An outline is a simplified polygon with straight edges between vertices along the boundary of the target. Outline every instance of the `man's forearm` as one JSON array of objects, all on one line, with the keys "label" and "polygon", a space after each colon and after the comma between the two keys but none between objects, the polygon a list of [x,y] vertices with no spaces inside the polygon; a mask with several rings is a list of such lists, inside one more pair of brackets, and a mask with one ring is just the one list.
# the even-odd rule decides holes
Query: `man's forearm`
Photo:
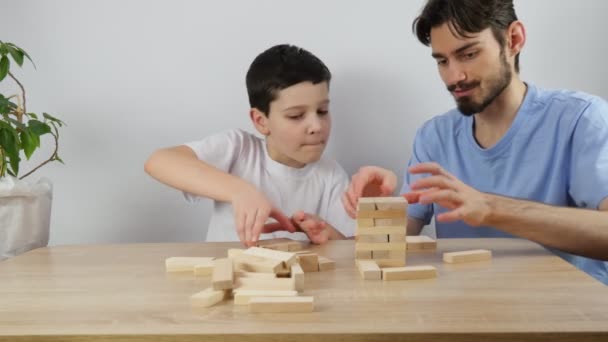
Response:
[{"label": "man's forearm", "polygon": [[483,225],[494,227],[511,234],[526,238],[546,246],[555,248],[575,254],[597,259],[608,260],[608,212],[576,208],[559,207],[523,200],[514,199],[490,194],[486,194],[488,202],[491,208],[490,213],[484,220]]}]

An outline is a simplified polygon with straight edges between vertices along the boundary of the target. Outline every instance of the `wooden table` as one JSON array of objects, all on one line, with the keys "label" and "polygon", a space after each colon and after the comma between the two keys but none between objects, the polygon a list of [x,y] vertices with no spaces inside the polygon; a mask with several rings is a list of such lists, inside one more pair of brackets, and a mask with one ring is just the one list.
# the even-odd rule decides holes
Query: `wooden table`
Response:
[{"label": "wooden table", "polygon": [[[438,279],[390,282],[362,280],[354,267],[354,241],[338,241],[312,250],[337,261],[337,270],[306,274],[306,295],[315,296],[314,313],[280,314],[250,314],[245,306],[234,306],[230,300],[206,309],[192,309],[188,296],[209,286],[209,278],[165,274],[164,259],[171,256],[225,256],[227,248],[241,247],[236,243],[93,245],[63,246],[38,249],[0,263],[0,341],[50,340],[54,341],[117,340],[140,341],[215,341],[270,340],[291,341],[394,340],[407,338],[412,341],[476,341],[495,340],[608,341],[608,288],[537,245],[523,240],[507,239],[453,239],[439,241],[437,252],[408,252],[408,265],[432,264],[438,268]],[[442,264],[440,252],[463,250],[472,248],[490,248],[494,255],[492,261],[457,265]]]}]

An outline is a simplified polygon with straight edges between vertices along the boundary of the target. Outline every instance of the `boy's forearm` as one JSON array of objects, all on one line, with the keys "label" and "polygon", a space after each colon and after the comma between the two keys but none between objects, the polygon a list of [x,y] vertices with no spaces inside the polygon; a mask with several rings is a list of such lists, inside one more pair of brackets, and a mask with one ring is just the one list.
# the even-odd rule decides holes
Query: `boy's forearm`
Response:
[{"label": "boy's forearm", "polygon": [[509,198],[495,195],[487,194],[489,203],[491,203],[491,212],[484,225],[495,227],[511,234],[526,238],[544,245],[575,254],[608,261],[608,212],[576,208],[557,207],[534,202]]},{"label": "boy's forearm", "polygon": [[186,146],[180,146],[171,148],[158,150],[149,158],[145,165],[145,171],[153,177],[163,183],[177,189],[200,196],[207,197],[219,201],[230,201],[233,195],[238,192],[247,187],[252,187],[253,185],[235,176],[229,174],[199,160],[191,149]]}]

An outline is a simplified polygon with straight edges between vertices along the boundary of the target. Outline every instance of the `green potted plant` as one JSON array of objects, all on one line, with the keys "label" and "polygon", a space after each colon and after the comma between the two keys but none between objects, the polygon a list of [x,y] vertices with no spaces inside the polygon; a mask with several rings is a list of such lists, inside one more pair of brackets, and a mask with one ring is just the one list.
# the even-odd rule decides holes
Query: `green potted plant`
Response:
[{"label": "green potted plant", "polygon": [[[0,260],[29,250],[47,245],[50,227],[50,216],[52,196],[52,183],[44,178],[34,182],[24,179],[43,166],[54,161],[62,162],[58,154],[59,128],[64,125],[62,121],[46,113],[39,115],[28,111],[25,88],[10,69],[16,66],[22,67],[25,59],[29,60],[35,68],[33,61],[24,50],[12,43],[0,41],[0,85],[11,80],[18,93],[6,95],[0,91]],[[28,160],[41,145],[41,137],[51,135],[54,142],[54,149],[50,157],[20,176],[20,165],[24,157]]]}]

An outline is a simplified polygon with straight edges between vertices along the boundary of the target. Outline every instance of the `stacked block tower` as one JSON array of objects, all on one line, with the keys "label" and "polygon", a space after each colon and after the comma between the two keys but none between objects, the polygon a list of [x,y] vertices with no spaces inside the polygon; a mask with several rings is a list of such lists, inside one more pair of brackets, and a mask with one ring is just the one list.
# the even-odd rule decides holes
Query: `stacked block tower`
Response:
[{"label": "stacked block tower", "polygon": [[407,202],[403,197],[363,197],[359,199],[357,209],[357,229],[355,234],[356,238],[355,248],[356,260],[367,260],[375,262],[380,267],[394,267],[405,266],[406,260]]}]

